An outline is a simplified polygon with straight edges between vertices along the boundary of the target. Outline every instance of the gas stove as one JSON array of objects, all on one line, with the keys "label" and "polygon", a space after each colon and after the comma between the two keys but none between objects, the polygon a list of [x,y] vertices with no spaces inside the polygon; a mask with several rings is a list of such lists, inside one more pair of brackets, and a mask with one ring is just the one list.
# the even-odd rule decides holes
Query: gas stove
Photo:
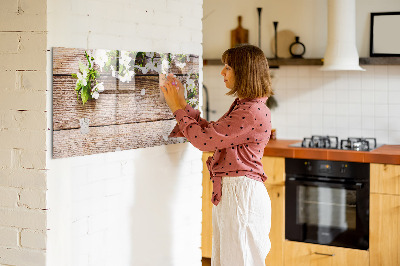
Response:
[{"label": "gas stove", "polygon": [[377,145],[376,138],[348,137],[350,138],[339,140],[338,136],[324,136],[314,135],[310,137],[305,137],[302,142],[297,143],[289,145],[293,147],[312,148],[335,149],[345,150],[366,151],[370,151],[382,145]]}]

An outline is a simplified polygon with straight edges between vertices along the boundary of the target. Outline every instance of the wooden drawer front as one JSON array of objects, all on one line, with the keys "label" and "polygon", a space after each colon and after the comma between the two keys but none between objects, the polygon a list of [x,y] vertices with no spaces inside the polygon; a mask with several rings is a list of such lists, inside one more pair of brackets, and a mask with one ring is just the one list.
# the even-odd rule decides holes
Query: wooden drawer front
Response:
[{"label": "wooden drawer front", "polygon": [[400,196],[394,195],[371,194],[370,201],[370,254],[371,266],[378,266],[382,265],[387,266],[396,266],[400,265]]},{"label": "wooden drawer front", "polygon": [[370,164],[370,189],[371,193],[380,193],[385,194],[400,195],[400,165],[380,164]]},{"label": "wooden drawer front", "polygon": [[285,183],[285,158],[281,157],[276,157],[264,156],[262,159],[263,168],[268,178],[267,179],[265,183],[267,184],[280,185],[284,185]]},{"label": "wooden drawer front", "polygon": [[285,240],[285,247],[284,255],[285,261],[285,266],[333,266],[365,266],[369,265],[369,252],[367,251],[352,249],[328,246],[289,241]]}]

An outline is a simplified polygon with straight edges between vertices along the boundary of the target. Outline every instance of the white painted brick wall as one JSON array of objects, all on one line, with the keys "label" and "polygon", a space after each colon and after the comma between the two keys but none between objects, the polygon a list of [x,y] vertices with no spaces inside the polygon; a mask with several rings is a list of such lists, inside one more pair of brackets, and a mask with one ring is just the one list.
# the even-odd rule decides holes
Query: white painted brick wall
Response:
[{"label": "white painted brick wall", "polygon": [[[143,265],[201,265],[201,190],[202,172],[201,152],[187,144],[172,145],[55,160],[51,160],[51,136],[49,131],[48,136],[48,158],[46,166],[48,170],[47,196],[48,220],[47,264],[60,266],[81,265],[116,265],[120,266]],[[180,53],[191,53],[202,56],[202,0],[118,0],[114,1],[106,0],[49,0],[48,5],[48,49],[55,47],[93,48]],[[48,61],[48,84],[51,85],[51,58],[49,54]],[[48,127],[51,127],[51,113],[49,108]],[[47,99],[50,107],[51,101],[50,94]]]},{"label": "white painted brick wall", "polygon": [[0,227],[0,247],[18,247],[19,237],[19,230],[15,228],[4,227]]},{"label": "white painted brick wall", "polygon": [[29,1],[23,0],[2,0],[0,4],[0,137],[0,265],[45,265],[46,233],[47,218],[46,207],[46,128],[47,124],[46,107],[46,52],[47,44],[46,21],[46,0]]},{"label": "white painted brick wall", "polygon": [[46,231],[35,230],[23,229],[21,232],[21,246],[27,248],[38,249],[45,250],[46,248]]}]

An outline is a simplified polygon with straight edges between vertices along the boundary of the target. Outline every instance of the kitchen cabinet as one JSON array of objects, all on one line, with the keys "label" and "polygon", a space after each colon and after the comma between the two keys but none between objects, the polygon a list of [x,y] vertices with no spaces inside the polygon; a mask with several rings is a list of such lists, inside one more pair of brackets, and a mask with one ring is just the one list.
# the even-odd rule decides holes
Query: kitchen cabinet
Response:
[{"label": "kitchen cabinet", "polygon": [[211,258],[212,252],[212,207],[213,205],[211,201],[212,191],[212,183],[210,180],[210,175],[206,163],[208,157],[214,154],[211,152],[204,152],[202,156],[203,166],[203,179],[202,184],[203,188],[202,197],[202,231],[201,238],[202,246],[201,244],[202,250],[202,257]]},{"label": "kitchen cabinet", "polygon": [[[271,200],[272,210],[272,216],[270,238],[272,246],[270,251],[266,259],[266,265],[283,265],[284,221],[284,183],[285,179],[284,172],[284,157],[263,157],[262,162],[265,172],[268,178],[265,184],[266,187]],[[214,153],[208,152],[204,152],[202,157],[203,163],[203,182],[202,205],[202,257],[210,258],[212,254],[212,205],[211,201],[212,189],[212,184],[210,181],[210,176],[206,164],[208,157]]]},{"label": "kitchen cabinet", "polygon": [[270,157],[264,156],[262,159],[263,168],[268,178],[264,183],[267,189],[271,202],[271,228],[269,236],[271,243],[271,249],[266,258],[266,266],[279,265],[283,265],[283,258],[285,227],[284,228],[285,222],[285,186],[284,188],[285,180],[285,158],[281,157]]},{"label": "kitchen cabinet", "polygon": [[284,251],[285,253],[284,266],[314,266],[318,265],[329,266],[345,265],[358,266],[364,266],[369,265],[369,255],[368,251],[353,249],[338,247],[321,245],[290,241],[286,240],[284,244]]},{"label": "kitchen cabinet", "polygon": [[371,191],[370,200],[370,266],[381,265],[400,265],[400,184],[400,165],[378,164],[370,164]]}]

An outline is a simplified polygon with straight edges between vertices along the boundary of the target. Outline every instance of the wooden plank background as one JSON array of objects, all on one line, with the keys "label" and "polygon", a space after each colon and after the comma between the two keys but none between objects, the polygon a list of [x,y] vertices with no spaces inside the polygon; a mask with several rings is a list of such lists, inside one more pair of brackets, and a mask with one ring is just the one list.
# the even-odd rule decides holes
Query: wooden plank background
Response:
[{"label": "wooden plank background", "polygon": [[[159,74],[153,70],[144,75],[140,70],[136,71],[135,79],[128,83],[121,82],[116,78],[112,77],[111,72],[99,71],[101,77],[96,81],[104,83],[105,90],[100,95],[97,100],[89,100],[84,106],[77,98],[75,90],[76,79],[72,78],[71,74],[79,71],[79,61],[87,65],[84,49],[62,48],[53,48],[53,158],[62,158],[114,151],[157,146],[182,142],[182,139],[166,139],[176,122],[166,103],[160,100],[162,92],[159,87]],[[182,70],[173,63],[168,73],[174,73],[184,83],[189,73],[198,73],[199,56],[190,55],[190,60]],[[89,123],[88,133],[81,129],[80,119],[88,119]],[[94,50],[86,50],[91,54]],[[198,82],[196,84],[198,93]]]}]

